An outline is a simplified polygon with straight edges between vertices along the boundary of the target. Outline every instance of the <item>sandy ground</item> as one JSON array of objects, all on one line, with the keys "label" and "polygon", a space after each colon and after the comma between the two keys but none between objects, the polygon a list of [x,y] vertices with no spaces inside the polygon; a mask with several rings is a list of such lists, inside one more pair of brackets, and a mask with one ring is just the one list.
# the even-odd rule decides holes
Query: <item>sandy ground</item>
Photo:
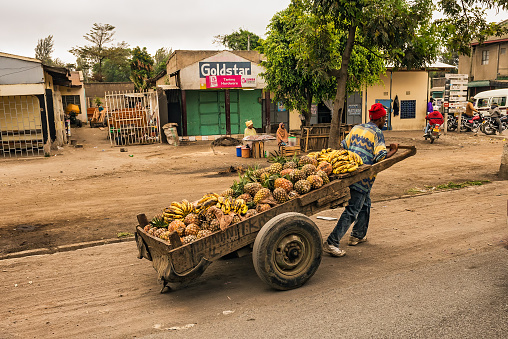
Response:
[{"label": "sandy ground", "polygon": [[[279,315],[294,313],[296,306],[303,311],[312,304],[314,314],[322,309],[316,300],[329,300],[330,304],[343,302],[353,290],[363,285],[374,285],[382,279],[398,280],[411,272],[454,260],[464,260],[479,255],[499,254],[508,244],[507,217],[508,181],[496,180],[504,139],[481,136],[448,134],[432,145],[424,141],[420,132],[386,132],[386,141],[417,146],[417,154],[380,173],[372,191],[373,207],[369,241],[356,247],[343,246],[348,254],[343,258],[324,257],[317,274],[302,288],[282,293],[271,290],[257,278],[250,256],[214,262],[202,276],[186,286],[175,286],[172,292],[160,295],[155,273],[149,261],[136,259],[137,252],[133,241],[86,248],[80,250],[0,260],[0,292],[2,296],[0,326],[0,338],[123,338],[172,333],[172,337],[194,337],[203,332],[211,334],[226,328],[224,338],[263,337],[256,329],[262,324],[279,331],[289,326],[302,327],[297,318],[284,318]],[[134,232],[137,213],[144,212],[150,217],[174,200],[199,198],[204,192],[224,190],[236,176],[217,174],[232,165],[267,164],[264,160],[237,158],[233,147],[222,147],[212,150],[207,143],[178,147],[165,145],[129,146],[127,153],[108,145],[102,130],[84,128],[75,134],[83,149],[66,147],[50,158],[11,160],[1,160],[0,180],[2,216],[0,223],[0,254],[116,237],[118,232]],[[409,192],[427,191],[440,184],[467,180],[490,180],[485,185],[407,197]],[[389,335],[389,310],[373,304],[369,319],[386,327]],[[441,315],[432,313],[417,318],[427,326],[439,325]],[[334,222],[314,218],[324,237],[333,229]],[[422,298],[432,298],[433,291],[413,291]],[[181,328],[189,324],[196,326],[185,331],[166,331],[175,326]],[[319,215],[337,217],[342,210],[329,210]],[[351,315],[341,326],[346,330],[355,318]],[[309,337],[309,329],[303,328],[297,337]],[[469,301],[452,299],[461,305]],[[225,319],[224,311],[234,311]]]},{"label": "sandy ground", "polygon": [[[74,137],[83,148],[65,147],[49,158],[21,159],[0,159],[0,205],[3,213],[0,222],[0,256],[9,253],[40,248],[48,248],[80,242],[116,238],[119,232],[134,232],[137,214],[144,213],[150,218],[176,200],[187,199],[191,201],[198,199],[206,192],[220,192],[231,185],[238,174],[218,174],[232,166],[268,165],[265,159],[253,159],[237,158],[235,147],[210,147],[210,142],[199,142],[193,145],[176,147],[165,144],[137,146],[129,146],[126,152],[120,152],[120,147],[112,147],[106,137],[106,131],[86,127],[74,130]],[[496,172],[499,168],[503,139],[478,135],[450,133],[432,144],[423,140],[421,132],[397,132],[387,131],[386,135],[387,143],[397,142],[403,145],[415,145],[418,151],[416,155],[379,174],[372,196],[373,201],[391,198],[440,184],[470,180],[497,180]],[[267,150],[275,150],[275,142],[267,142]]]}]

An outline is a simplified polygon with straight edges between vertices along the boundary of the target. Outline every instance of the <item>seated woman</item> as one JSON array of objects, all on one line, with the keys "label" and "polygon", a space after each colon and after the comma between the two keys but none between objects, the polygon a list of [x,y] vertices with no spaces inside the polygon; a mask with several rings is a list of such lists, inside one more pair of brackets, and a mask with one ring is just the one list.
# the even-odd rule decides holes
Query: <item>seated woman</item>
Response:
[{"label": "seated woman", "polygon": [[250,120],[246,122],[246,127],[244,131],[244,136],[248,136],[255,135],[257,134],[255,128],[254,130],[254,125],[252,121],[253,120]]},{"label": "seated woman", "polygon": [[279,146],[286,146],[288,143],[288,137],[289,135],[285,127],[284,123],[281,122],[277,131],[277,142]]}]

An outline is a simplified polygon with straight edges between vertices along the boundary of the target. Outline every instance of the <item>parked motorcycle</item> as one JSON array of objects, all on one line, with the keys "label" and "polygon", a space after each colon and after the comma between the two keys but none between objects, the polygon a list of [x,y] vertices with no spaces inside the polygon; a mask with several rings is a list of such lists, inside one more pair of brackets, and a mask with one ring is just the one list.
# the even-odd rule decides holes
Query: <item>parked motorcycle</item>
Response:
[{"label": "parked motorcycle", "polygon": [[435,140],[439,138],[440,134],[440,125],[438,124],[431,124],[427,130],[427,132],[424,136],[425,140],[430,139],[430,143],[433,144]]},{"label": "parked motorcycle", "polygon": [[468,117],[464,115],[462,116],[461,123],[461,132],[466,132],[470,131],[474,133],[477,133],[484,119],[484,117],[480,112],[472,117]]},{"label": "parked motorcycle", "polygon": [[[480,129],[484,134],[489,135],[495,135],[496,133],[499,129],[497,123],[493,118],[489,117],[485,117],[482,122]],[[504,130],[508,128],[508,116],[505,115],[500,118],[502,126],[502,130]]]},{"label": "parked motorcycle", "polygon": [[447,123],[447,131],[454,131],[457,129],[458,119],[452,114],[448,114]]}]

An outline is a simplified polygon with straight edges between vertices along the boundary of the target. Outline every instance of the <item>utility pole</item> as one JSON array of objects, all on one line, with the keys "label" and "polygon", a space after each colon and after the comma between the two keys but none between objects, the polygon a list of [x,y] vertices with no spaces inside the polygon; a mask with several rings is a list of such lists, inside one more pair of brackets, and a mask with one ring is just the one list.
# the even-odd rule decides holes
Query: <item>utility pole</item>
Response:
[{"label": "utility pole", "polygon": [[248,39],[247,50],[250,51],[250,34],[248,34]]}]

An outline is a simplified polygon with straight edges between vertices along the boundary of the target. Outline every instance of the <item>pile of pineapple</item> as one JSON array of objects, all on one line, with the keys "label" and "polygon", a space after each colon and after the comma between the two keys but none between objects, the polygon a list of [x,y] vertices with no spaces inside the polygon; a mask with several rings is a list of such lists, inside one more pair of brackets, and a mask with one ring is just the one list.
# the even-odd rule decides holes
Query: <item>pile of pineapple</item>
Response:
[{"label": "pile of pineapple", "polygon": [[343,150],[324,149],[319,152],[310,153],[299,158],[295,156],[291,158],[279,157],[275,158],[276,162],[265,168],[248,168],[231,187],[220,194],[212,193],[207,193],[198,201],[191,203],[186,200],[179,202],[174,202],[160,214],[154,217],[144,230],[150,234],[169,242],[169,235],[176,231],[184,245],[207,236],[221,229],[221,220],[228,220],[229,224],[222,226],[227,227],[259,213],[263,212],[278,204],[282,204],[301,195],[308,193],[313,189],[317,189],[330,182],[329,175],[355,171],[362,163],[361,158],[354,153]]}]

